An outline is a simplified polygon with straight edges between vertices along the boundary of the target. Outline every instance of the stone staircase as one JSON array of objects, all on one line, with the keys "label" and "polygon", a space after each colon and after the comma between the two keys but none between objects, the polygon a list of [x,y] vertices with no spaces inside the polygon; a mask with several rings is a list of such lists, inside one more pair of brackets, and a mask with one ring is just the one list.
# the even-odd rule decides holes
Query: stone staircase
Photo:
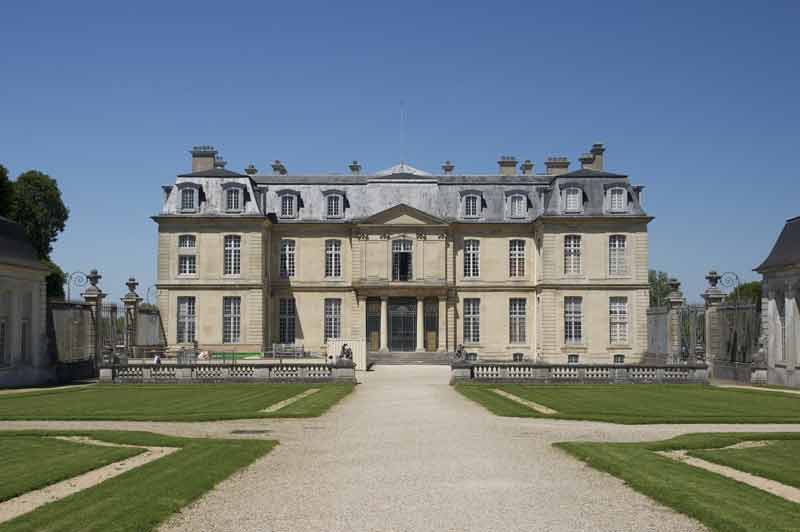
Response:
[{"label": "stone staircase", "polygon": [[370,352],[368,358],[370,365],[449,365],[450,361],[450,353],[442,352],[415,352]]}]

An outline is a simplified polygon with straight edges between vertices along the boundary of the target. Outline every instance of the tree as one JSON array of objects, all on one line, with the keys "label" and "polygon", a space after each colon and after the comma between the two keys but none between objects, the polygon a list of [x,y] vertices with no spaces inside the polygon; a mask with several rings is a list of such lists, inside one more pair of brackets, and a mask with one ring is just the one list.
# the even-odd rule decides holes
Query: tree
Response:
[{"label": "tree", "polygon": [[12,218],[23,226],[40,259],[48,259],[52,248],[52,243],[56,240],[59,233],[63,231],[70,212],[62,201],[61,194],[56,181],[46,174],[32,169],[20,175],[14,184],[14,200],[12,212]]},{"label": "tree", "polygon": [[737,302],[745,304],[760,304],[762,292],[762,283],[759,281],[753,281],[742,284],[738,286],[726,296],[725,303],[733,303]]},{"label": "tree", "polygon": [[47,259],[42,261],[42,262],[50,271],[46,278],[46,292],[48,299],[53,299],[64,300],[65,298],[64,286],[66,282],[66,277],[64,272],[59,266],[48,259]]},{"label": "tree", "polygon": [[7,169],[2,165],[0,165],[0,216],[8,218],[11,218],[14,195],[14,184],[9,179]]},{"label": "tree", "polygon": [[649,270],[648,274],[650,298],[650,306],[655,307],[664,305],[670,292],[669,283],[669,276],[666,272],[654,270]]}]

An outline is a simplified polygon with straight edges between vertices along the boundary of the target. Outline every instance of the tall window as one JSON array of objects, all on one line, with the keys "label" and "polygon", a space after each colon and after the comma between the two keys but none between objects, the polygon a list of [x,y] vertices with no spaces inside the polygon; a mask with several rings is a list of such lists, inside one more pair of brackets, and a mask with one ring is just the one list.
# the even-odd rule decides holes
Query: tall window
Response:
[{"label": "tall window", "polygon": [[577,212],[582,210],[582,190],[576,187],[571,187],[566,189],[565,195],[566,199],[565,204],[565,210],[569,212]]},{"label": "tall window", "polygon": [[193,235],[180,235],[178,241],[178,247],[181,249],[194,249],[196,246],[196,237]]},{"label": "tall window", "polygon": [[786,321],[785,294],[782,292],[778,292],[775,298],[778,319],[776,324],[778,329],[776,337],[778,338],[778,359],[782,362],[787,362],[786,335]]},{"label": "tall window", "polygon": [[476,218],[479,216],[480,208],[480,196],[472,194],[474,195],[467,195],[464,199],[464,218]]},{"label": "tall window", "polygon": [[296,307],[294,298],[281,298],[279,301],[279,339],[280,343],[284,343],[291,344],[295,343],[296,337]]},{"label": "tall window", "polygon": [[177,304],[178,309],[177,316],[177,343],[190,343],[195,341],[196,322],[195,305],[195,297],[177,297]]},{"label": "tall window", "polygon": [[412,241],[408,240],[396,240],[392,242],[392,268],[394,281],[410,281],[412,278]]},{"label": "tall window", "polygon": [[241,190],[237,188],[233,188],[226,191],[226,210],[230,212],[231,211],[241,211]]},{"label": "tall window", "polygon": [[622,188],[614,188],[610,190],[610,210],[613,212],[620,212],[626,210],[627,197],[626,199],[627,194],[626,190]]},{"label": "tall window", "polygon": [[281,196],[280,209],[280,217],[285,218],[294,218],[296,214],[296,199],[295,195],[291,194],[285,194]]},{"label": "tall window", "polygon": [[290,278],[295,276],[295,240],[282,240],[281,245],[279,267],[279,273],[281,278]]},{"label": "tall window", "polygon": [[566,297],[565,302],[564,319],[565,343],[570,344],[579,344],[583,342],[582,309],[582,297]]},{"label": "tall window", "polygon": [[179,258],[178,271],[179,275],[191,275],[196,274],[196,255],[180,255]]},{"label": "tall window", "polygon": [[336,278],[341,277],[341,240],[325,240],[325,277],[329,277]]},{"label": "tall window", "polygon": [[564,237],[564,274],[577,274],[581,273],[581,236],[577,235],[568,235]]},{"label": "tall window", "polygon": [[519,194],[515,194],[510,197],[510,216],[513,218],[524,218],[527,213],[527,201],[524,195]]},{"label": "tall window", "polygon": [[327,196],[326,203],[327,208],[326,213],[328,218],[338,218],[342,216],[343,210],[343,205],[342,196],[335,194],[331,194]]},{"label": "tall window", "polygon": [[223,297],[223,344],[236,344],[240,342],[240,329],[241,317],[240,313],[241,301],[241,297]]},{"label": "tall window", "polygon": [[341,335],[341,299],[335,298],[329,298],[324,301],[324,340],[326,343],[329,338],[339,338]]},{"label": "tall window", "polygon": [[525,241],[520,239],[514,239],[509,242],[509,277],[525,277]]},{"label": "tall window", "polygon": [[623,235],[613,235],[609,237],[609,275],[621,275],[626,273],[626,237]]},{"label": "tall window", "polygon": [[196,193],[195,189],[191,188],[185,188],[181,190],[181,211],[191,211],[196,209],[195,193]]},{"label": "tall window", "polygon": [[241,237],[237,235],[229,235],[224,237],[224,275],[236,275],[240,274],[241,259],[240,255],[241,249]]},{"label": "tall window", "polygon": [[20,354],[23,361],[28,362],[30,359],[30,323],[28,319],[24,319],[21,321],[20,334]]},{"label": "tall window", "polygon": [[480,274],[480,242],[477,240],[464,240],[464,278],[477,278]]},{"label": "tall window", "polygon": [[609,300],[609,327],[610,343],[615,345],[622,344],[627,344],[628,340],[628,322],[627,297],[611,297]]},{"label": "tall window", "polygon": [[526,300],[523,298],[513,298],[509,300],[509,325],[510,337],[509,339],[511,343],[526,343]]},{"label": "tall window", "polygon": [[464,343],[480,343],[480,299],[474,298],[468,298],[464,300],[464,316],[463,321],[464,331],[463,335]]}]

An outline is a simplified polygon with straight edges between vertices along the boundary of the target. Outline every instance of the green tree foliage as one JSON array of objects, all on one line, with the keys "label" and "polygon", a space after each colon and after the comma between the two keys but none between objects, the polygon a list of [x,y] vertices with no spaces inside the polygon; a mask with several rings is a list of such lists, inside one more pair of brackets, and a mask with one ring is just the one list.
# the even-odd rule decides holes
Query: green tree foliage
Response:
[{"label": "green tree foliage", "polygon": [[14,185],[9,179],[7,169],[2,165],[0,165],[0,216],[8,218],[11,218],[14,194]]},{"label": "green tree foliage", "polygon": [[59,233],[63,231],[70,212],[62,201],[61,194],[56,181],[46,174],[32,169],[20,175],[15,182],[15,196],[13,212],[13,219],[22,224],[40,259],[47,259],[52,249],[52,243],[56,240]]},{"label": "green tree foliage", "polygon": [[669,279],[669,275],[665,271],[649,270],[648,274],[650,299],[650,306],[656,307],[664,305],[669,294],[670,290],[668,283]]},{"label": "green tree foliage", "polygon": [[744,283],[737,287],[726,296],[726,303],[733,303],[737,302],[751,304],[751,303],[760,304],[762,289],[762,283],[759,281],[754,281],[750,282]]},{"label": "green tree foliage", "polygon": [[46,292],[49,299],[65,300],[64,286],[66,282],[66,276],[62,269],[56,264],[48,259],[42,261],[45,266],[49,268],[50,272],[46,278]]}]

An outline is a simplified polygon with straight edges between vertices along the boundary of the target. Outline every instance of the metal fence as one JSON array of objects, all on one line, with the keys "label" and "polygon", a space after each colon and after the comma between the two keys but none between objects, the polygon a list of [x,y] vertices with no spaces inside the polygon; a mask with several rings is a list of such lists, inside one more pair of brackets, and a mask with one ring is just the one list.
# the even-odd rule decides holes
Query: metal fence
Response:
[{"label": "metal fence", "polygon": [[696,361],[705,359],[706,345],[705,308],[703,305],[684,305],[680,310],[680,362]]}]

